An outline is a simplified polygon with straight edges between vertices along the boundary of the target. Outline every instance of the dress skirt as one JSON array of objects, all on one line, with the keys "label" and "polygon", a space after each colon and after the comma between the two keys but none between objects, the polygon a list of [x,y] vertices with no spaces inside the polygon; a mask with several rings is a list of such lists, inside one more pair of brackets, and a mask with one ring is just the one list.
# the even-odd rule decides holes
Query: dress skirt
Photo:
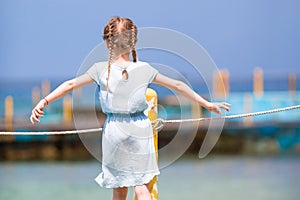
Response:
[{"label": "dress skirt", "polygon": [[154,176],[159,174],[159,171],[156,159],[156,154],[154,144],[152,127],[150,121],[142,112],[131,114],[108,114],[107,119],[104,126],[102,140],[102,171],[95,179],[98,184],[103,187],[108,188],[128,187],[131,186],[142,185],[150,182]]}]

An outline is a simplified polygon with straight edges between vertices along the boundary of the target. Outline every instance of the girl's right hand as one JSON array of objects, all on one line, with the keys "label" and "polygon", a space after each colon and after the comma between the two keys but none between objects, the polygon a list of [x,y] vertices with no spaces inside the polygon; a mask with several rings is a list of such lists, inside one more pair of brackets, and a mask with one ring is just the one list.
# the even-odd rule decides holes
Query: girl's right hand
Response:
[{"label": "girl's right hand", "polygon": [[227,113],[230,109],[231,104],[224,102],[220,102],[222,103],[209,103],[209,105],[207,107],[208,110],[212,112],[214,112],[218,114],[222,114],[221,109],[223,109],[227,111]]},{"label": "girl's right hand", "polygon": [[44,99],[42,99],[35,107],[34,109],[33,107],[32,113],[30,117],[30,120],[33,125],[35,121],[36,122],[40,122],[39,118],[41,117],[42,118],[44,117],[43,113],[44,115],[43,109],[47,104],[46,100]]}]

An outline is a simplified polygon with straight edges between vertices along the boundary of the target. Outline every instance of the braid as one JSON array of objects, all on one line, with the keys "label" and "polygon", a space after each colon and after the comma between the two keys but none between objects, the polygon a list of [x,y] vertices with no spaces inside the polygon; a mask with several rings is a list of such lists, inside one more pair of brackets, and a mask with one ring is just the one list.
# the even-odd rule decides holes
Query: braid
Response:
[{"label": "braid", "polygon": [[108,88],[108,83],[110,75],[111,63],[113,55],[113,47],[114,43],[113,40],[112,36],[113,38],[112,31],[112,25],[109,25],[108,28],[108,38],[106,38],[110,41],[108,41],[109,43],[108,45],[109,49],[109,53],[108,66],[108,70],[106,86],[106,91],[108,91],[109,87]]},{"label": "braid", "polygon": [[131,30],[131,35],[132,39],[131,44],[131,51],[133,59],[133,62],[137,62],[137,56],[135,46],[137,40],[136,37],[136,27],[133,23]]},{"label": "braid", "polygon": [[111,69],[111,64],[115,58],[116,59],[119,56],[125,53],[128,54],[131,50],[133,61],[133,62],[137,62],[137,55],[135,47],[137,40],[137,28],[135,24],[130,19],[126,18],[116,17],[112,17],[109,21],[105,27],[104,30],[103,38],[106,42],[109,51],[108,66],[107,72],[106,89],[107,93],[109,90],[109,81]]},{"label": "braid", "polygon": [[131,51],[133,59],[133,62],[137,62],[137,57],[135,48],[133,47]]}]

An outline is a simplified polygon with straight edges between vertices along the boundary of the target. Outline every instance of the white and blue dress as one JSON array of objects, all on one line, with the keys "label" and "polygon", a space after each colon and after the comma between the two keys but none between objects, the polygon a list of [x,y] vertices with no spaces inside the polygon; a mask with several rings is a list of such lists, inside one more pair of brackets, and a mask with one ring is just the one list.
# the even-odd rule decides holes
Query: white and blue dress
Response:
[{"label": "white and blue dress", "polygon": [[[102,171],[95,179],[101,187],[110,188],[126,187],[145,184],[149,182],[154,176],[160,174],[156,160],[156,154],[154,146],[153,133],[152,127],[149,119],[145,116],[144,111],[148,107],[145,96],[147,88],[157,74],[159,72],[147,63],[138,61],[140,62],[134,62],[125,67],[112,63],[108,81],[109,90],[106,92],[106,84],[108,71],[107,68],[107,62],[103,62],[95,63],[86,73],[100,86],[99,97],[102,111],[108,115],[104,126],[102,140]],[[122,75],[123,70],[127,70],[128,78],[125,81]]]}]

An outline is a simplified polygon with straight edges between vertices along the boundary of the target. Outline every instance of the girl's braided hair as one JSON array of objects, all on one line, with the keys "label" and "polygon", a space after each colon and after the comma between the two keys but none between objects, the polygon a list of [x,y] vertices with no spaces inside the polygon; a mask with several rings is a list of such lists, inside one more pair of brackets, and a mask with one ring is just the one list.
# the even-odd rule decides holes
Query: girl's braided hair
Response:
[{"label": "girl's braided hair", "polygon": [[127,53],[132,53],[133,62],[137,62],[137,58],[135,46],[137,41],[137,28],[136,26],[131,19],[127,18],[117,17],[112,17],[108,22],[104,29],[103,39],[107,42],[108,50],[109,50],[108,67],[108,72],[106,86],[106,91],[108,91],[108,82],[110,74],[110,71],[112,60],[122,54]]}]

